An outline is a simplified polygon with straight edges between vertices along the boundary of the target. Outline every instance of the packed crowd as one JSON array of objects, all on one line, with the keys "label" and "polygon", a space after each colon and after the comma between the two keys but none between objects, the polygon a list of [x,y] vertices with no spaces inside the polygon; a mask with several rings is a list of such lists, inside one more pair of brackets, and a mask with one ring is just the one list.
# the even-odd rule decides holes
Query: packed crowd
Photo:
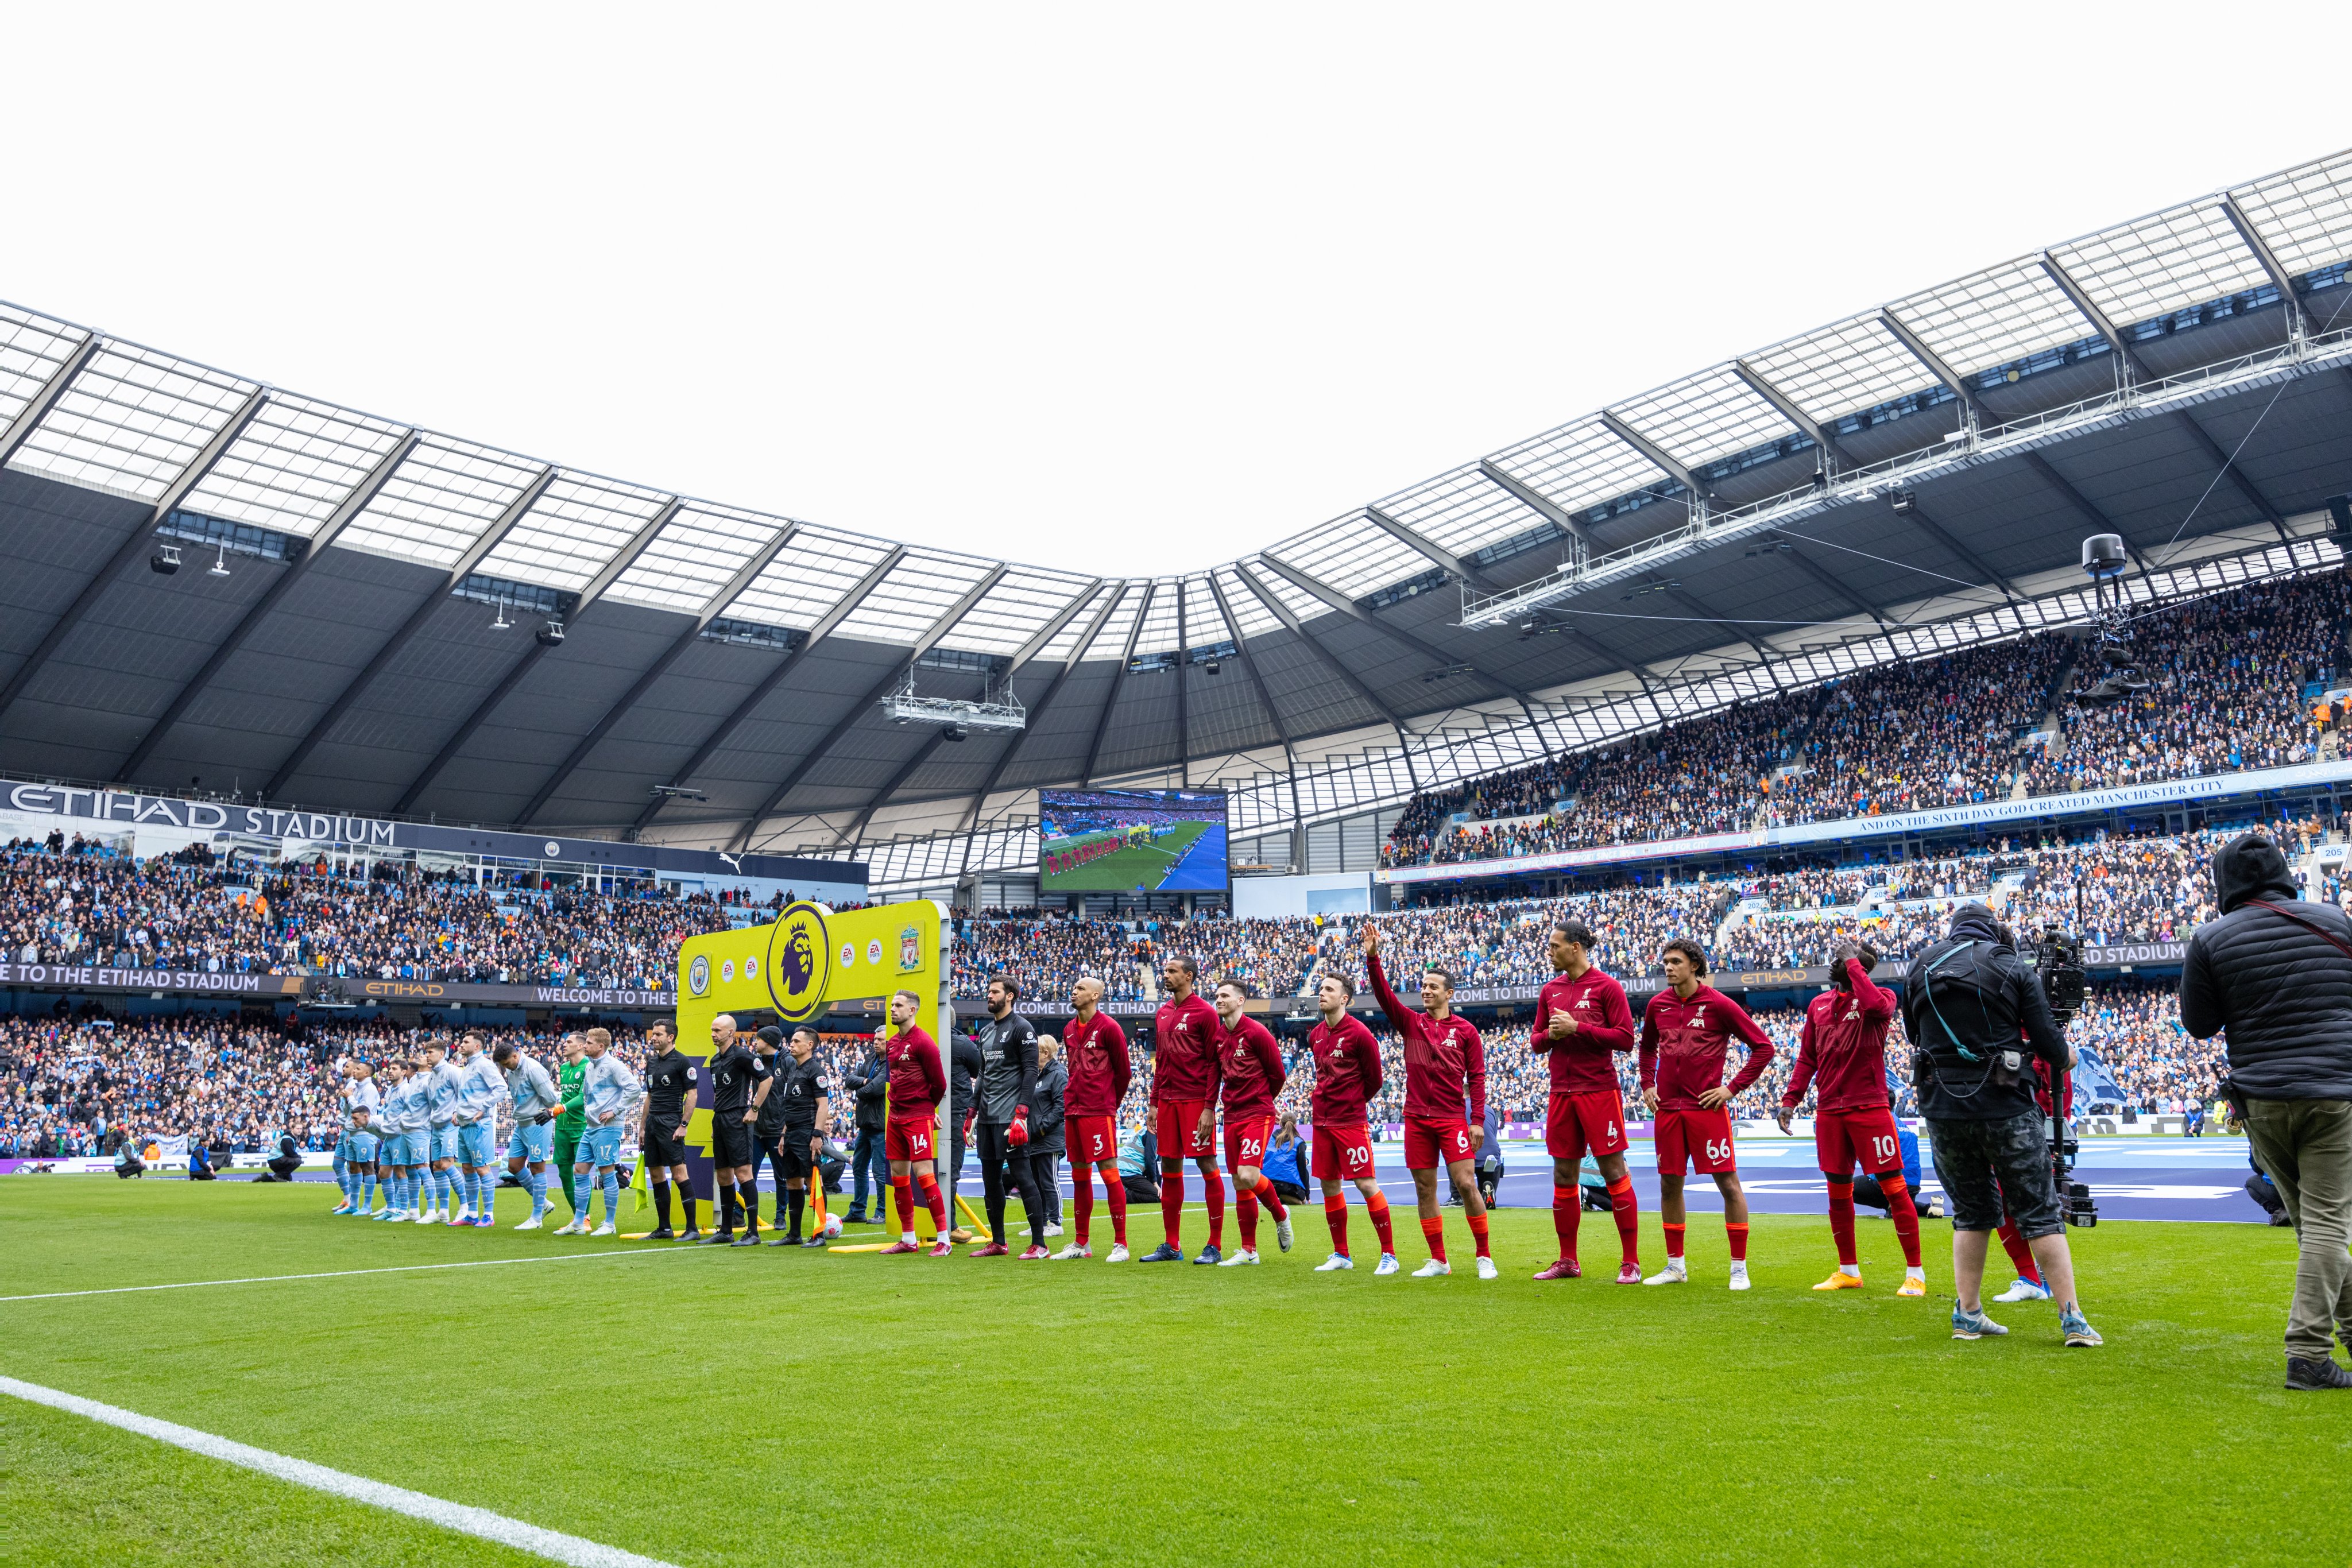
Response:
[{"label": "packed crowd", "polygon": [[[1381,847],[1383,865],[1472,862],[1591,846],[1747,831],[2297,763],[2316,758],[2329,727],[2305,698],[2309,683],[2342,674],[2352,595],[2343,576],[2327,573],[2253,585],[2144,615],[2130,626],[2132,665],[2119,678],[2144,687],[2121,700],[2088,706],[2071,699],[2107,673],[2075,636],[2052,632],[1881,669],[1674,726],[1600,752],[1564,756],[1412,798]],[[2060,721],[2054,743],[2040,727],[2054,707]]]}]

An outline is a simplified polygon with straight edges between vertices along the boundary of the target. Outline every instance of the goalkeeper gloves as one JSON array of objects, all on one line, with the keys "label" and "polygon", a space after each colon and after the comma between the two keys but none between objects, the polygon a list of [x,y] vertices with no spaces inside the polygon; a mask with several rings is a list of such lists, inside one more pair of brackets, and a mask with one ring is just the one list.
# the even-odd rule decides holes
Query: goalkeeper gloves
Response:
[{"label": "goalkeeper gloves", "polygon": [[1028,1115],[1028,1107],[1024,1105],[1016,1108],[1016,1113],[1008,1133],[1008,1145],[1015,1149],[1024,1146],[1029,1142]]}]

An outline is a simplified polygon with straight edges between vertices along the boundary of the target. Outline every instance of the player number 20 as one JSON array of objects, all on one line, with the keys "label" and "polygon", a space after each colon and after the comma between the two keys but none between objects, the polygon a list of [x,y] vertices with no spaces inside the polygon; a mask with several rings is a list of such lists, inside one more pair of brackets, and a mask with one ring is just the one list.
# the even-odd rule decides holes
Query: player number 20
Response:
[{"label": "player number 20", "polygon": [[1370,1160],[1370,1152],[1368,1148],[1349,1147],[1346,1152],[1346,1164],[1351,1169],[1368,1166]]}]

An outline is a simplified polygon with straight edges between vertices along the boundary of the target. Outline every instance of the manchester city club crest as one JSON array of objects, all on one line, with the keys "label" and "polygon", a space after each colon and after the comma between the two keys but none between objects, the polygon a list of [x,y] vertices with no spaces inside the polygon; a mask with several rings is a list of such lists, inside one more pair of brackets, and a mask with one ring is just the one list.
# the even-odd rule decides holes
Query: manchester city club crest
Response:
[{"label": "manchester city club crest", "polygon": [[688,988],[692,996],[700,997],[708,994],[710,978],[710,961],[708,954],[699,954],[692,959],[688,971]]},{"label": "manchester city club crest", "polygon": [[784,1021],[797,1024],[815,1016],[824,1007],[833,952],[822,908],[804,902],[791,904],[773,924],[764,964],[769,992]]}]

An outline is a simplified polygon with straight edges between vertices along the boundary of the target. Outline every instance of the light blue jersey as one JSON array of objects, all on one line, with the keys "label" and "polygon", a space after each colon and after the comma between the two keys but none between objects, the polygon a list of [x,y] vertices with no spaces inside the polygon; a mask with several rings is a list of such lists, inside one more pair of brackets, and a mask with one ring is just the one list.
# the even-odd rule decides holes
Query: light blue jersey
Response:
[{"label": "light blue jersey", "polygon": [[528,1123],[542,1112],[556,1112],[561,1110],[561,1093],[549,1073],[536,1060],[518,1052],[515,1066],[507,1071],[504,1076],[517,1122],[520,1124]]},{"label": "light blue jersey", "polygon": [[455,1122],[460,1091],[460,1075],[454,1064],[446,1060],[421,1076],[426,1097],[428,1123],[436,1131]]},{"label": "light blue jersey", "polygon": [[603,1126],[617,1129],[627,1109],[635,1103],[639,1088],[637,1078],[616,1056],[608,1051],[604,1055],[586,1060],[582,1090],[585,1120],[591,1130]]},{"label": "light blue jersey", "polygon": [[372,1078],[348,1080],[341,1092],[341,1101],[343,1114],[342,1128],[346,1133],[357,1130],[359,1124],[355,1113],[362,1109],[369,1113],[371,1127],[378,1119],[377,1113],[383,1103],[383,1097]]},{"label": "light blue jersey", "polygon": [[457,1067],[458,1091],[454,1119],[462,1125],[492,1119],[496,1105],[508,1095],[505,1081],[486,1052],[478,1052]]}]

